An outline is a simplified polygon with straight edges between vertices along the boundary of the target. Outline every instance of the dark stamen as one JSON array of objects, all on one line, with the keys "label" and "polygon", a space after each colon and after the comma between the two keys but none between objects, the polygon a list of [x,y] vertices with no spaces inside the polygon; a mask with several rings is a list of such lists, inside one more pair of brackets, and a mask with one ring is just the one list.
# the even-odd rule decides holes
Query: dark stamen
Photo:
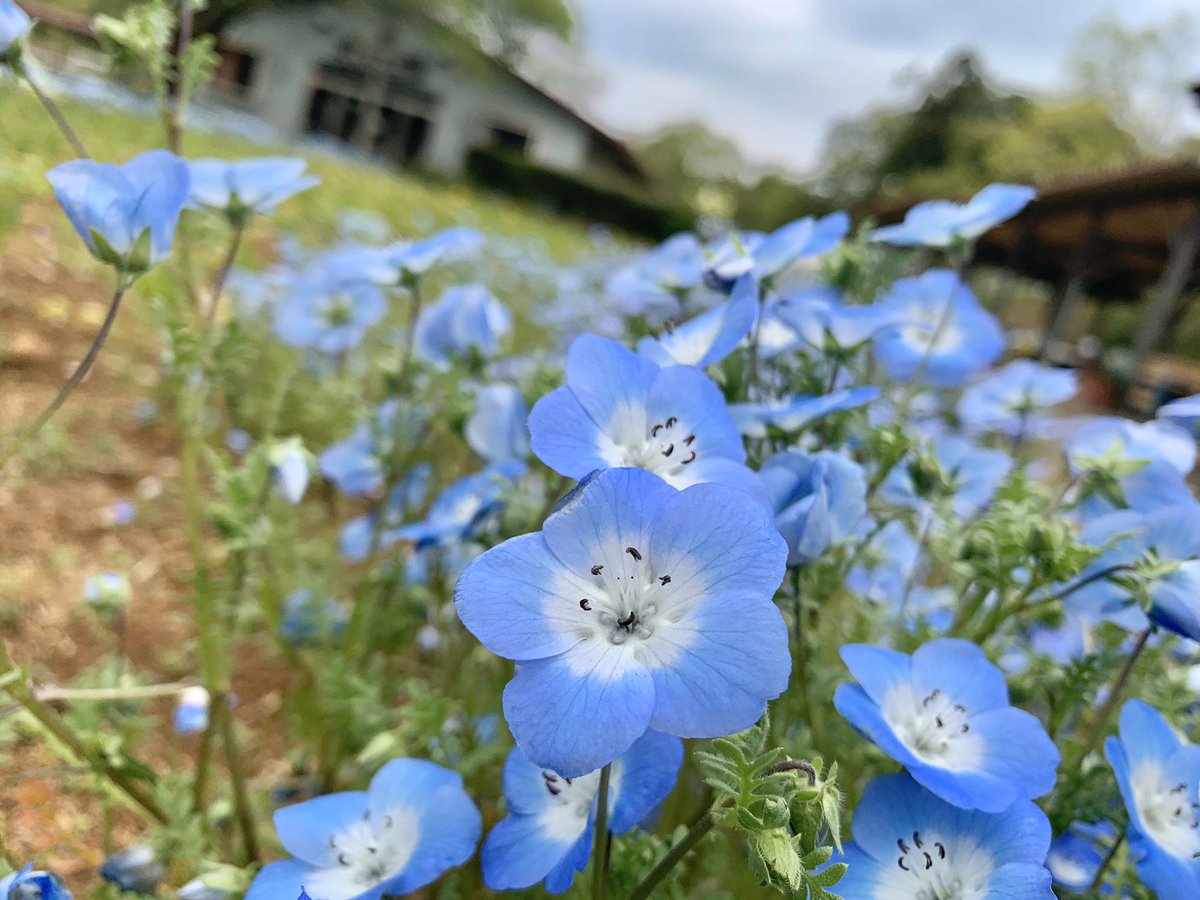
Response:
[{"label": "dark stamen", "polygon": [[664,586],[670,583],[672,579],[670,575],[665,575],[659,577],[660,584]]},{"label": "dark stamen", "polygon": [[940,716],[935,716],[935,721],[938,728],[944,727],[944,722]]},{"label": "dark stamen", "polygon": [[653,426],[651,430],[651,436],[655,438],[663,427],[661,423]]},{"label": "dark stamen", "polygon": [[344,853],[340,853],[337,858],[340,865],[346,866],[349,865],[348,855]]},{"label": "dark stamen", "polygon": [[667,418],[665,425],[666,429],[671,429],[677,423],[678,419],[672,416]]},{"label": "dark stamen", "polygon": [[903,870],[907,872],[910,871],[905,862],[905,857],[900,857],[897,862],[898,866]]},{"label": "dark stamen", "polygon": [[968,733],[969,729],[969,724],[965,723],[961,726],[961,733]]},{"label": "dark stamen", "polygon": [[935,846],[938,850],[939,855],[939,859],[946,859],[946,851],[944,845],[940,842],[935,842]]},{"label": "dark stamen", "polygon": [[630,611],[625,618],[617,620],[617,625],[628,630],[632,630],[632,627],[637,623],[637,615],[635,611]]},{"label": "dark stamen", "polygon": [[669,457],[673,452],[675,448],[674,443],[668,445],[667,449],[662,452],[665,457]]},{"label": "dark stamen", "polygon": [[897,844],[899,848],[903,853],[907,854],[909,851],[909,847],[902,838],[897,840]]},{"label": "dark stamen", "polygon": [[694,442],[696,438],[696,434],[691,434],[685,438],[684,443],[686,446],[690,446]]},{"label": "dark stamen", "polygon": [[548,792],[555,796],[560,795],[561,789],[557,785],[547,782],[546,785]]},{"label": "dark stamen", "polygon": [[579,605],[582,610],[587,611],[591,611],[590,601],[586,598],[584,598],[579,601]]},{"label": "dark stamen", "polygon": [[596,576],[600,575],[604,567],[603,565],[594,565],[590,570],[592,575]]},{"label": "dark stamen", "polygon": [[681,465],[686,465],[692,462],[696,459],[696,451],[691,451],[690,455],[682,461]]},{"label": "dark stamen", "polygon": [[626,548],[626,552],[633,558],[637,561],[641,561],[642,557],[641,553],[634,547],[631,546]]},{"label": "dark stamen", "polygon": [[925,852],[924,854],[926,861],[925,869],[927,870],[933,866],[933,862],[932,858],[928,852]]},{"label": "dark stamen", "polygon": [[967,710],[964,706],[957,704],[952,707],[958,712],[962,714],[966,714]]},{"label": "dark stamen", "polygon": [[913,832],[913,839],[914,843],[918,849],[923,849],[923,843],[920,837],[919,832]]}]

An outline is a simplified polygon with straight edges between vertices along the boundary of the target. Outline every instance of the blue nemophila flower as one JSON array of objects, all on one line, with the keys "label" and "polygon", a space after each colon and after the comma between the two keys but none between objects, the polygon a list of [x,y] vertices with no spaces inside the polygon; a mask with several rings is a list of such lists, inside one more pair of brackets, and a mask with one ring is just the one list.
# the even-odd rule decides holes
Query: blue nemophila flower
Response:
[{"label": "blue nemophila flower", "polygon": [[117,886],[120,890],[143,895],[153,895],[159,883],[165,875],[165,867],[159,862],[153,849],[146,845],[136,845],[108,857],[101,866],[99,873],[104,880]]},{"label": "blue nemophila flower", "polygon": [[1200,749],[1182,739],[1156,710],[1139,700],[1126,701],[1122,708],[1119,721],[1119,737],[1108,737],[1105,743],[1105,755],[1111,765],[1129,816],[1128,835],[1130,849],[1137,857],[1137,872],[1142,881],[1160,897],[1200,897],[1200,802]]},{"label": "blue nemophila flower", "polygon": [[1009,455],[997,450],[980,448],[957,434],[932,440],[931,452],[917,455],[893,468],[880,487],[879,496],[887,502],[914,509],[922,516],[930,514],[938,503],[948,503],[954,514],[961,519],[969,518],[984,508],[1012,469],[1013,461]]},{"label": "blue nemophila flower", "polygon": [[925,201],[910,208],[901,224],[882,227],[874,232],[873,239],[901,246],[947,247],[956,242],[973,240],[1000,223],[1018,214],[1038,194],[1034,188],[1023,185],[996,183],[983,188],[965,204],[944,200]]},{"label": "blue nemophila flower", "polygon": [[493,383],[479,388],[475,395],[475,407],[464,428],[464,435],[468,444],[481,456],[489,462],[501,462],[509,460],[523,460],[529,456],[528,408],[520,391],[514,386],[503,383]]},{"label": "blue nemophila flower", "polygon": [[12,900],[72,900],[72,893],[66,888],[58,877],[46,872],[32,869],[31,865],[27,866],[0,879],[0,897]]},{"label": "blue nemophila flower", "polygon": [[703,248],[698,238],[693,233],[680,233],[669,238],[657,247],[640,257],[635,262],[616,271],[605,283],[605,291],[625,316],[643,315],[655,320],[667,319],[679,310],[681,300],[702,283],[702,273],[705,263]]},{"label": "blue nemophila flower", "polygon": [[951,269],[931,269],[921,275],[897,280],[880,302],[883,308],[904,316],[904,324],[888,332],[876,344],[876,355],[890,376],[900,382],[919,376],[937,386],[951,388],[960,386],[969,376],[995,362],[1003,353],[1005,342],[1003,330],[995,317],[981,306],[968,285]]},{"label": "blue nemophila flower", "polygon": [[702,368],[720,361],[730,354],[749,334],[757,317],[759,301],[757,284],[752,275],[747,274],[738,279],[727,301],[673,328],[659,338],[645,337],[638,342],[637,353],[661,366],[686,365]]},{"label": "blue nemophila flower", "polygon": [[155,150],[140,155],[121,166],[98,163],[91,160],[74,160],[60,165],[46,173],[57,199],[77,232],[97,259],[114,266],[124,275],[139,275],[169,255],[180,214],[188,196],[190,177],[186,162],[166,150]]},{"label": "blue nemophila flower", "polygon": [[1027,712],[1011,707],[1003,674],[974,643],[956,639],[939,639],[924,644],[912,656],[888,649],[863,644],[843,646],[840,654],[859,684],[841,684],[833,698],[837,710],[860,732],[892,758],[906,767],[915,780],[950,804],[966,809],[1001,812],[1020,799],[1039,797],[1053,788],[1060,755],[1039,721]]},{"label": "blue nemophila flower", "polygon": [[790,668],[786,626],[772,598],[784,574],[787,550],[766,508],[743,493],[721,485],[697,485],[678,491],[642,469],[604,469],[580,485],[547,520],[541,532],[509,539],[472,562],[457,582],[454,602],[464,624],[491,652],[517,661],[516,674],[503,693],[505,715],[519,746],[532,761],[569,778],[587,774],[625,753],[648,728],[686,738],[725,735],[750,726],[786,687]]},{"label": "blue nemophila flower", "polygon": [[326,266],[316,265],[292,282],[289,296],[276,307],[274,327],[276,336],[285,344],[295,347],[310,348],[331,356],[344,354],[358,345],[372,327],[380,322],[387,313],[388,305],[386,296],[378,286],[365,280],[348,280]]},{"label": "blue nemophila flower", "polygon": [[[1186,475],[1194,468],[1197,454],[1196,442],[1188,432],[1172,422],[1163,420],[1140,423],[1114,416],[1099,416],[1088,421],[1069,438],[1064,446],[1074,475],[1089,468],[1104,470],[1114,464],[1160,460],[1169,464],[1181,474]],[[1122,475],[1137,468],[1127,466],[1121,469]]]},{"label": "blue nemophila flower", "polygon": [[507,308],[481,285],[464,285],[450,288],[433,304],[421,312],[415,325],[414,339],[417,356],[438,370],[448,370],[454,361],[474,353],[486,359],[498,351],[501,340],[512,327],[511,316]]},{"label": "blue nemophila flower", "polygon": [[837,246],[849,231],[850,219],[846,213],[838,211],[818,219],[810,216],[793,221],[767,234],[747,233],[731,235],[720,242],[712,251],[704,271],[705,282],[715,289],[729,291],[739,277],[750,272],[760,281],[771,279],[798,260],[822,255]]},{"label": "blue nemophila flower", "polygon": [[[904,523],[893,519],[872,535],[868,544],[856,553],[856,557],[859,561],[847,575],[845,583],[847,588],[858,596],[880,603],[895,604],[901,599],[907,586],[911,580],[920,555],[919,545]],[[869,530],[866,524],[860,524],[859,531]]]},{"label": "blue nemophila flower", "polygon": [[182,736],[203,732],[208,726],[209,720],[210,698],[209,692],[202,686],[194,685],[185,689],[179,694],[173,716],[173,722],[176,733]]},{"label": "blue nemophila flower", "polygon": [[279,628],[282,638],[294,647],[314,646],[331,637],[336,637],[344,631],[348,618],[344,609],[333,599],[320,596],[306,587],[294,591],[284,600]]},{"label": "blue nemophila flower", "polygon": [[270,455],[272,480],[283,497],[290,505],[297,505],[302,500],[309,481],[309,458],[298,438],[278,443],[271,448]]},{"label": "blue nemophila flower", "polygon": [[842,304],[836,290],[823,286],[815,286],[791,293],[781,299],[777,314],[808,346],[819,352],[843,358],[867,343],[903,325],[905,321],[903,313],[893,308],[872,305],[860,306],[849,306]]},{"label": "blue nemophila flower", "polygon": [[813,561],[834,544],[848,537],[866,512],[866,477],[860,465],[834,451],[822,451],[810,454],[792,450],[778,453],[768,458],[761,467],[759,474],[766,486],[775,515],[775,522],[789,548],[788,565],[797,565]]},{"label": "blue nemophila flower", "polygon": [[450,485],[433,501],[428,512],[422,521],[401,526],[387,533],[388,541],[411,541],[419,551],[464,540],[483,529],[501,509],[502,494],[526,469],[521,461],[509,460],[489,466],[477,473],[465,477]]},{"label": "blue nemophila flower", "polygon": [[465,227],[452,227],[419,241],[397,243],[388,248],[389,263],[396,268],[396,281],[405,284],[412,284],[437,265],[463,259],[483,244],[484,238],[476,229]]},{"label": "blue nemophila flower", "polygon": [[1054,839],[1050,847],[1046,860],[1046,865],[1052,876],[1054,884],[1071,891],[1081,892],[1089,889],[1103,861],[1103,855],[1093,839],[1072,829]]},{"label": "blue nemophila flower", "polygon": [[786,432],[795,432],[810,423],[827,415],[863,406],[872,402],[879,396],[879,388],[871,386],[860,386],[835,391],[822,395],[798,395],[760,402],[730,404],[728,410],[740,433],[748,437],[761,438],[768,436],[768,426]]},{"label": "blue nemophila flower", "polygon": [[305,174],[306,160],[293,158],[253,158],[234,161],[215,159],[201,159],[190,162],[191,182],[188,204],[192,209],[204,209],[223,214],[236,223],[242,223],[250,213],[271,214],[281,202],[320,183],[317,177]]},{"label": "blue nemophila flower", "polygon": [[32,27],[32,21],[26,12],[11,0],[0,0],[0,64],[15,64],[20,56],[22,42]]},{"label": "blue nemophila flower", "polygon": [[567,355],[565,384],[537,401],[529,418],[532,451],[548,466],[566,477],[579,479],[598,469],[628,466],[651,471],[677,488],[708,481],[725,483],[763,497],[761,482],[745,465],[745,449],[719,389],[704,373],[690,366],[660,367],[611,340],[583,334],[572,343]]},{"label": "blue nemophila flower", "polygon": [[[520,889],[542,881],[549,893],[562,893],[570,887],[577,872],[584,870],[590,858],[600,775],[598,771],[572,778],[562,777],[529,761],[517,746],[508,755],[503,778],[508,814],[488,835],[479,854],[485,883],[494,890]],[[650,730],[612,763],[608,796],[609,830],[614,834],[623,834],[649,815],[674,787],[683,756],[682,741]]]},{"label": "blue nemophila flower", "polygon": [[336,485],[341,492],[351,496],[361,496],[375,492],[382,487],[386,461],[394,458],[399,451],[420,439],[424,425],[424,412],[420,407],[410,406],[401,407],[398,400],[390,400],[377,405],[368,421],[360,423],[349,437],[326,448],[318,457],[318,465],[322,474]]},{"label": "blue nemophila flower", "polygon": [[1200,394],[1171,401],[1160,406],[1156,412],[1156,417],[1175,422],[1194,431],[1196,423],[1200,421]]},{"label": "blue nemophila flower", "polygon": [[958,405],[958,415],[967,429],[974,431],[997,431],[1013,437],[1029,433],[1036,425],[1037,417],[1045,409],[1073,398],[1078,393],[1078,377],[1074,371],[1047,366],[1025,359],[1017,359],[965,389]]},{"label": "blue nemophila flower", "polygon": [[1018,798],[998,814],[964,810],[943,801],[903,774],[879,776],[868,785],[851,822],[854,841],[846,847],[844,858],[849,870],[835,888],[841,896],[855,900],[1026,900],[1054,900],[1050,873],[1044,865],[1052,837],[1049,821],[1033,802]]},{"label": "blue nemophila flower", "polygon": [[257,874],[245,900],[280,900],[304,889],[317,900],[377,900],[381,897],[406,895],[436,880],[448,869],[462,864],[472,856],[481,833],[481,815],[463,788],[461,775],[427,761],[415,759],[393,759],[378,770],[366,791],[352,791],[330,794],[278,810],[273,818],[280,842],[293,859],[270,863]]}]

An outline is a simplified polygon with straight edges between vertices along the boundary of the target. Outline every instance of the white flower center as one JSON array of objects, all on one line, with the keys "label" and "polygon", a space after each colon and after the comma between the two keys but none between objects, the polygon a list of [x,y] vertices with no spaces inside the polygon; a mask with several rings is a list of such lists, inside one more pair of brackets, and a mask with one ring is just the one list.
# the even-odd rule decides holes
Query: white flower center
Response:
[{"label": "white flower center", "polygon": [[408,809],[393,809],[376,817],[366,815],[346,831],[331,837],[330,845],[336,854],[337,864],[331,868],[317,870],[307,876],[306,888],[309,894],[322,900],[349,900],[392,879],[404,870],[411,858],[419,839],[419,819],[415,811]]},{"label": "white flower center", "polygon": [[664,621],[659,606],[675,606],[669,595],[672,579],[670,575],[656,573],[651,562],[637,547],[629,546],[622,551],[622,555],[613,554],[608,557],[621,559],[620,565],[595,564],[585,575],[591,583],[587,596],[578,601],[581,609],[588,614],[589,636],[606,640],[615,645],[621,645],[634,640],[643,641],[653,637],[655,627]]},{"label": "white flower center", "polygon": [[955,771],[976,768],[982,753],[981,740],[971,731],[969,711],[961,704],[956,703],[950,695],[937,688],[918,698],[910,685],[901,685],[889,691],[882,708],[883,715],[901,741],[915,754],[929,763]]},{"label": "white flower center", "polygon": [[987,895],[991,876],[995,867],[991,855],[969,840],[954,841],[934,832],[916,832],[897,838],[898,853],[895,870],[884,870],[874,894],[874,900],[982,900]]},{"label": "white flower center", "polygon": [[1200,851],[1200,806],[1197,802],[1197,789],[1182,783],[1170,784],[1157,761],[1144,761],[1131,776],[1131,787],[1139,816],[1150,838],[1171,855],[1189,861]]},{"label": "white flower center", "polygon": [[699,441],[695,432],[677,417],[669,415],[660,421],[650,422],[643,407],[622,406],[615,411],[606,431],[613,444],[606,455],[612,466],[624,466],[640,468],[655,473],[669,482],[683,474],[686,468],[697,460],[699,453]]}]

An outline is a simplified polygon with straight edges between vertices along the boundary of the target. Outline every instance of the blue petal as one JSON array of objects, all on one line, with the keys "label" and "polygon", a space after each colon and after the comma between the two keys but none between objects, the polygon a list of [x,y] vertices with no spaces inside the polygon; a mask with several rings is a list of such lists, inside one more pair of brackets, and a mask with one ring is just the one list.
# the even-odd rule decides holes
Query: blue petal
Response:
[{"label": "blue petal", "polygon": [[[562,841],[549,831],[536,815],[511,815],[498,822],[485,839],[480,855],[483,878],[487,887],[497,891],[525,888],[545,879],[575,845],[580,837]],[[580,834],[589,831],[587,818],[579,817]],[[543,787],[541,793],[548,796]]]},{"label": "blue petal", "polygon": [[615,453],[613,442],[587,413],[569,388],[560,387],[541,398],[534,406],[528,421],[531,450],[541,461],[560,474],[579,479],[597,469],[609,468]]},{"label": "blue petal", "polygon": [[981,763],[988,773],[1007,781],[1027,797],[1038,798],[1053,789],[1056,779],[1056,769],[1060,762],[1060,754],[1039,720],[1027,711],[1013,708],[991,709],[981,715],[972,714],[969,728],[985,740],[984,756]]},{"label": "blue petal", "polygon": [[245,900],[282,900],[282,898],[297,898],[313,871],[313,867],[307,866],[296,860],[286,860],[269,863],[258,872],[245,895]]},{"label": "blue petal", "polygon": [[1130,770],[1135,772],[1144,762],[1153,761],[1162,764],[1181,747],[1181,739],[1161,713],[1141,700],[1131,698],[1122,706],[1119,718],[1119,731],[1121,744]]},{"label": "blue petal", "polygon": [[614,765],[614,787],[611,793],[615,796],[610,809],[609,829],[615,834],[622,834],[641,822],[662,802],[675,786],[683,759],[683,743],[678,738],[649,730]]},{"label": "blue petal", "polygon": [[[473,856],[482,832],[482,819],[478,809],[462,788],[460,778],[453,773],[446,773],[453,776],[453,782],[417,797],[412,796],[427,789],[434,779],[430,776],[415,776],[419,786],[408,785],[389,788],[399,802],[422,803],[419,825],[419,838],[411,859],[403,871],[384,886],[384,895],[406,895],[434,881],[450,868],[464,864]],[[371,796],[373,807],[376,801],[378,774],[372,784]],[[413,771],[409,766],[399,778]],[[422,762],[418,760],[402,760],[406,763]]]},{"label": "blue petal", "polygon": [[577,873],[585,869],[590,858],[593,841],[594,827],[590,817],[584,832],[547,876],[545,880],[545,889],[552,894],[561,894],[570,888]]},{"label": "blue petal", "polygon": [[936,689],[951,695],[974,715],[990,709],[1007,707],[1009,703],[1006,683],[1000,669],[991,663],[978,645],[966,640],[946,638],[928,642],[914,652],[912,659],[912,682],[916,696],[925,696]]},{"label": "blue petal", "polygon": [[838,653],[865,692],[876,705],[884,705],[890,691],[898,686],[911,684],[912,678],[912,662],[909,656],[894,650],[863,644],[844,645]]},{"label": "blue petal", "polygon": [[738,429],[726,408],[725,399],[719,388],[702,372],[689,366],[673,366],[657,372],[645,399],[646,415],[649,422],[664,422],[669,417],[677,417],[684,426],[698,437],[693,447],[700,455],[726,458],[743,463],[746,458],[744,446]]},{"label": "blue petal", "polygon": [[275,812],[273,820],[280,842],[287,852],[298,859],[317,867],[329,867],[337,864],[336,852],[330,845],[329,838],[348,829],[352,825],[362,820],[367,811],[367,792],[354,791],[323,795],[301,803],[279,809]]},{"label": "blue petal", "polygon": [[615,341],[586,334],[575,339],[568,351],[566,369],[566,383],[582,407],[601,430],[606,430],[616,414],[621,410],[645,408],[650,383],[659,370],[656,365],[639,357]]}]

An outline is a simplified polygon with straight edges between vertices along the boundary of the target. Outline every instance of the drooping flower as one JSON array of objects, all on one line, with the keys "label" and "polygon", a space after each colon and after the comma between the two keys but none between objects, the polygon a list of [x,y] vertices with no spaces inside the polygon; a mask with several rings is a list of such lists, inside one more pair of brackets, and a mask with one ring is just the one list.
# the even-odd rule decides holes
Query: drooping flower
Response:
[{"label": "drooping flower", "polygon": [[512,538],[485,553],[468,566],[455,587],[455,605],[464,624],[493,653],[517,661],[516,674],[504,691],[504,712],[518,745],[531,761],[569,778],[593,772],[627,751],[648,728],[682,737],[722,736],[750,726],[786,687],[790,666],[786,628],[772,597],[783,576],[788,551],[765,507],[743,493],[721,485],[696,485],[677,492],[658,477],[636,468],[602,470],[579,486],[546,521],[542,532]]},{"label": "drooping flower", "polygon": [[835,692],[834,703],[839,712],[861,733],[908,770],[915,780],[947,802],[964,809],[1001,812],[1018,800],[1036,798],[1053,789],[1059,754],[1040,722],[1033,715],[1010,706],[1003,674],[974,643],[956,639],[938,639],[924,644],[911,656],[889,649],[861,644],[843,646],[840,654],[859,684],[843,683]]},{"label": "drooping flower", "polygon": [[484,238],[476,229],[460,226],[446,229],[419,241],[397,243],[388,248],[389,263],[396,268],[398,283],[411,285],[437,265],[463,259],[483,244]]},{"label": "drooping flower", "polygon": [[1067,401],[1078,393],[1078,376],[1071,370],[1051,367],[1024,359],[1016,359],[983,380],[966,388],[958,404],[958,414],[965,427],[972,431],[996,431],[1014,437],[1026,434],[1036,428],[1037,418],[1045,408]]},{"label": "drooping flower", "polygon": [[270,453],[272,478],[281,495],[290,505],[297,505],[302,500],[309,481],[309,458],[298,438],[281,442],[272,447]]},{"label": "drooping flower", "polygon": [[759,474],[766,486],[775,515],[776,525],[789,547],[788,565],[798,565],[815,560],[832,545],[848,537],[866,512],[867,485],[864,472],[858,464],[834,451],[821,451],[811,454],[793,450],[778,453],[768,458],[761,467]]},{"label": "drooping flower", "polygon": [[33,870],[31,865],[26,865],[22,869],[0,878],[0,897],[16,900],[72,900],[72,894],[57,876],[40,870]]},{"label": "drooping flower", "polygon": [[[519,889],[543,881],[548,892],[557,894],[568,890],[576,874],[587,866],[591,853],[600,776],[599,771],[568,779],[530,762],[517,746],[509,754],[504,770],[504,794],[509,812],[486,837],[479,856],[486,885],[494,890]],[[682,741],[650,730],[612,763],[608,795],[609,831],[614,834],[624,834],[651,813],[674,787],[683,756]]]},{"label": "drooping flower", "polygon": [[728,292],[741,275],[751,273],[760,281],[772,279],[798,260],[818,256],[832,250],[844,238],[850,227],[850,217],[844,212],[838,211],[820,218],[807,216],[784,225],[768,234],[750,233],[729,236],[714,248],[704,271],[705,282],[716,289]]},{"label": "drooping flower", "polygon": [[501,339],[511,330],[512,323],[509,311],[481,285],[465,285],[450,288],[434,303],[421,312],[415,325],[414,341],[418,357],[438,370],[447,371],[453,362],[474,353],[486,359],[498,351]]},{"label": "drooping flower", "polygon": [[747,274],[738,279],[727,301],[673,328],[658,338],[644,337],[637,344],[637,353],[660,366],[688,365],[700,368],[719,362],[731,353],[751,333],[759,307],[758,286],[752,275]]},{"label": "drooping flower", "polygon": [[378,770],[366,791],[350,791],[325,795],[275,811],[274,821],[279,840],[292,859],[270,863],[257,874],[246,896],[247,900],[277,900],[297,894],[303,888],[318,900],[371,900],[387,895],[406,895],[436,880],[448,869],[462,864],[473,854],[482,829],[480,813],[464,790],[461,776],[425,760],[394,759]]},{"label": "drooping flower", "polygon": [[548,466],[566,477],[580,479],[596,470],[631,465],[652,472],[677,488],[703,482],[722,482],[766,499],[759,478],[745,466],[745,449],[719,389],[705,374],[689,366],[660,367],[611,340],[583,334],[573,342],[567,356],[565,384],[536,402],[529,419],[532,451]]},{"label": "drooping flower", "polygon": [[971,375],[996,361],[1005,349],[1004,332],[995,317],[981,306],[968,285],[951,269],[930,269],[921,275],[897,280],[881,301],[882,308],[904,316],[904,324],[884,335],[876,344],[876,355],[890,376],[899,381],[907,381],[918,376],[940,387],[953,388],[961,385]]},{"label": "drooping flower", "polygon": [[489,466],[477,473],[465,477],[450,485],[436,498],[422,521],[400,526],[386,533],[388,541],[411,541],[419,551],[467,539],[485,526],[501,508],[501,496],[506,488],[525,471],[525,464],[514,459]]},{"label": "drooping flower", "polygon": [[1053,840],[1046,859],[1046,865],[1052,876],[1054,883],[1070,891],[1082,892],[1090,887],[1103,862],[1103,857],[1094,840],[1073,828]]},{"label": "drooping flower", "polygon": [[529,440],[527,424],[528,408],[520,391],[514,386],[503,383],[494,383],[478,388],[475,397],[475,409],[465,425],[464,434],[468,444],[481,456],[489,462],[498,462],[527,459],[529,452]]},{"label": "drooping flower", "polygon": [[848,410],[869,404],[879,396],[879,388],[872,386],[858,386],[835,391],[821,395],[799,395],[760,402],[730,404],[728,410],[741,433],[748,437],[761,438],[767,436],[769,427],[788,433],[795,432],[810,423],[833,413]]},{"label": "drooping flower", "polygon": [[210,694],[203,686],[193,685],[183,690],[179,695],[173,716],[173,722],[176,733],[182,736],[203,732],[209,725]]},{"label": "drooping flower", "polygon": [[1175,422],[1186,428],[1194,431],[1196,423],[1200,421],[1200,393],[1168,402],[1160,406],[1156,412],[1156,417]]},{"label": "drooping flower", "polygon": [[186,162],[166,150],[154,150],[140,155],[120,166],[81,159],[61,164],[47,173],[57,199],[77,232],[96,258],[115,267],[125,277],[139,275],[163,260],[169,254],[180,215],[190,189],[190,175]]},{"label": "drooping flower", "polygon": [[337,356],[345,353],[357,346],[371,329],[383,319],[388,309],[387,298],[378,286],[366,280],[348,280],[326,266],[317,265],[309,268],[305,274],[293,281],[289,295],[276,307],[274,327],[276,336],[289,346],[313,349],[326,355]]},{"label": "drooping flower", "polygon": [[1200,807],[1200,749],[1182,739],[1155,709],[1134,698],[1123,705],[1119,720],[1119,737],[1111,736],[1105,741],[1105,754],[1114,772],[1129,818],[1127,834],[1130,848],[1136,859],[1139,879],[1160,897],[1200,897],[1200,818],[1197,811]]},{"label": "drooping flower", "polygon": [[204,209],[224,215],[236,224],[242,224],[251,213],[271,214],[281,202],[320,183],[317,177],[305,174],[306,160],[293,158],[253,158],[231,161],[217,159],[201,159],[190,162],[191,184],[187,205],[193,209]]},{"label": "drooping flower", "polygon": [[844,859],[849,869],[836,887],[839,895],[856,900],[926,900],[933,898],[957,898],[978,900],[1054,900],[1050,873],[1044,865],[1051,840],[1051,827],[1044,813],[1028,799],[1017,799],[997,814],[964,810],[941,800],[905,774],[879,776],[868,785],[851,822],[854,841],[846,847]]},{"label": "drooping flower", "polygon": [[122,891],[145,895],[153,895],[159,883],[165,875],[165,867],[157,858],[154,850],[149,845],[139,844],[109,856],[101,866],[99,873],[104,880],[115,885]]},{"label": "drooping flower", "polygon": [[1023,185],[996,183],[985,187],[964,204],[943,200],[935,200],[918,203],[908,210],[903,223],[879,228],[872,235],[873,239],[901,246],[947,247],[956,242],[973,240],[1000,223],[1016,215],[1038,195],[1034,188]]},{"label": "drooping flower", "polygon": [[24,39],[32,27],[32,22],[28,14],[12,0],[0,0],[0,65],[9,64],[15,66],[19,60]]}]

